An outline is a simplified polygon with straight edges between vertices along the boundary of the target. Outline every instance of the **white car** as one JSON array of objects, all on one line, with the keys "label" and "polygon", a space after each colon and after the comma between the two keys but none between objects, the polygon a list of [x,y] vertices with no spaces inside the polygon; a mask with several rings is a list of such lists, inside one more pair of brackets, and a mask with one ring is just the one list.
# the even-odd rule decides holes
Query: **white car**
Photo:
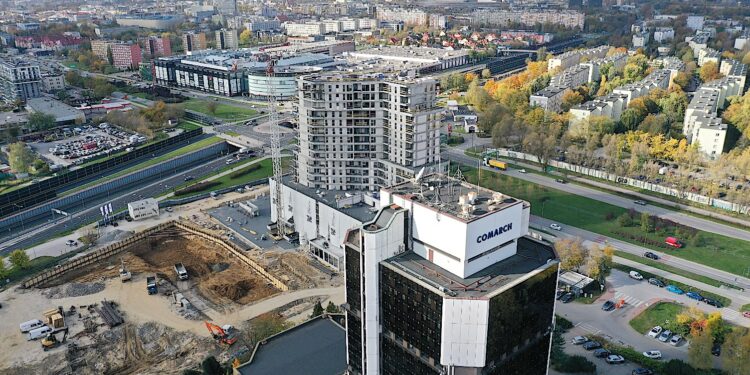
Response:
[{"label": "white car", "polygon": [[665,330],[659,335],[658,340],[665,343],[669,341],[669,340],[672,336],[672,332],[669,330]]},{"label": "white car", "polygon": [[630,271],[629,274],[630,277],[636,280],[643,280],[643,277],[639,272],[635,271]]},{"label": "white car", "polygon": [[653,359],[660,359],[662,358],[662,354],[660,351],[656,350],[653,350],[649,351],[643,352],[643,355],[648,358]]},{"label": "white car", "polygon": [[660,326],[655,326],[649,331],[648,336],[652,338],[656,338],[660,335],[663,330],[664,329]]},{"label": "white car", "polygon": [[679,335],[675,335],[670,339],[669,343],[673,346],[677,346],[682,341],[682,337]]},{"label": "white car", "polygon": [[606,362],[610,364],[617,364],[624,363],[625,361],[624,357],[615,354],[611,354],[606,358]]},{"label": "white car", "polygon": [[521,169],[517,171],[520,173],[526,173],[528,172],[524,169]]},{"label": "white car", "polygon": [[550,228],[554,230],[561,231],[562,227],[559,224],[553,223],[551,225],[550,223]]},{"label": "white car", "polygon": [[571,341],[573,345],[580,345],[585,343],[589,341],[589,340],[587,337],[583,336],[575,336]]}]

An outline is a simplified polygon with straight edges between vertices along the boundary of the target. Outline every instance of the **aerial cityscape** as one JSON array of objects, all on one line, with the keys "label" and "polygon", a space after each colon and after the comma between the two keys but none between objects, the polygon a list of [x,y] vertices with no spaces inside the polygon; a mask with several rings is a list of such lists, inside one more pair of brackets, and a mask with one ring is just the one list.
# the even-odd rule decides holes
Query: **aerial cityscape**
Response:
[{"label": "aerial cityscape", "polygon": [[750,375],[750,1],[667,0],[174,0],[0,0],[0,375],[149,374],[212,375]]}]

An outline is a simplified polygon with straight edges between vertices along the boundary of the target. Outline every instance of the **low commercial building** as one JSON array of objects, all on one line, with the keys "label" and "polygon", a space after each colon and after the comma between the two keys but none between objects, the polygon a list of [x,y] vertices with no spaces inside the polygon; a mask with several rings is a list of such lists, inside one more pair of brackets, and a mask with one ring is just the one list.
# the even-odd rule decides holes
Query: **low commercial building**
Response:
[{"label": "low commercial building", "polygon": [[26,101],[31,98],[36,98],[41,96],[42,86],[42,79],[40,69],[38,65],[19,60],[0,60],[0,94],[5,102],[13,102],[17,100]]},{"label": "low commercial building", "polygon": [[427,74],[455,68],[465,65],[469,63],[469,56],[467,50],[453,50],[425,47],[406,46],[408,47],[380,47],[357,51],[348,53],[348,56],[359,59],[363,61],[375,59],[380,61],[399,62],[419,65],[419,74]]},{"label": "low commercial building", "polygon": [[84,123],[86,120],[85,114],[80,110],[57,100],[45,97],[41,97],[37,98],[27,99],[26,108],[29,113],[41,113],[53,116],[55,119],[56,125],[71,125]]},{"label": "low commercial building", "polygon": [[310,53],[323,53],[332,56],[343,54],[345,52],[350,52],[355,50],[355,45],[353,41],[339,40],[327,40],[318,42],[298,44],[278,47],[266,48],[262,50],[269,54],[288,55]]},{"label": "low commercial building", "polygon": [[147,199],[139,200],[134,202],[128,203],[128,208],[129,216],[134,220],[141,220],[153,217],[159,217],[159,209],[158,200],[151,198],[145,198]]}]

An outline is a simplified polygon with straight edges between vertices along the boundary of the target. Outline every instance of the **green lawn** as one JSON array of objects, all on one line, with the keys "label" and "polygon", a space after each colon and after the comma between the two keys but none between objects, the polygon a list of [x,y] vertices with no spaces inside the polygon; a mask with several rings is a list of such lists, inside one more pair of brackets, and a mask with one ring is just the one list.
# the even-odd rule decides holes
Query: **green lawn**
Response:
[{"label": "green lawn", "polygon": [[744,312],[745,311],[750,311],[750,304],[746,304],[742,306],[741,305],[740,311]]},{"label": "green lawn", "polygon": [[[188,194],[178,197],[182,198],[203,193],[210,191],[214,191],[251,182],[256,180],[270,177],[273,173],[272,164],[272,159],[264,159],[257,163],[261,166],[259,169],[238,177],[232,179],[232,172],[211,181],[216,181],[220,183],[219,185],[210,186],[205,189],[192,192]],[[205,177],[196,180],[195,182],[174,188],[177,190],[206,181],[208,176],[203,176]],[[237,166],[230,166],[227,170]],[[285,161],[290,159],[286,158]],[[237,169],[238,172],[241,169]],[[216,173],[211,174],[215,175]]]},{"label": "green lawn", "polygon": [[201,125],[193,121],[182,119],[184,120],[180,120],[180,121],[176,127],[184,130],[187,131],[195,130],[196,129],[201,128]]},{"label": "green lawn", "polygon": [[[703,243],[698,246],[689,244],[680,249],[666,249],[648,244],[641,243],[623,236],[623,233],[643,237],[660,245],[666,236],[677,235],[670,231],[646,233],[639,226],[621,227],[616,218],[626,212],[626,209],[589,198],[538,185],[491,171],[482,171],[482,180],[480,185],[531,202],[531,213],[555,221],[656,250],[664,251],[672,255],[736,274],[742,275],[750,262],[750,242],[702,231],[698,231]],[[461,166],[468,182],[477,183],[477,168]]]},{"label": "green lawn", "polygon": [[224,140],[218,137],[212,136],[170,152],[166,154],[150,159],[126,169],[116,173],[109,175],[103,177],[90,183],[83,185],[72,190],[66,191],[63,195],[68,195],[87,188],[125,175],[179,156],[207,147],[216,143],[223,142]]},{"label": "green lawn", "polygon": [[221,119],[238,121],[248,119],[256,115],[257,111],[248,106],[234,105],[230,105],[222,103],[214,102],[216,105],[215,113],[211,113],[209,109],[209,104],[212,101],[195,99],[191,99],[183,103],[183,108],[219,118]]},{"label": "green lawn", "polygon": [[661,302],[649,307],[629,322],[630,326],[638,332],[644,334],[648,332],[653,327],[659,325],[663,326],[667,320],[674,321],[676,315],[683,311],[684,307],[675,303]]},{"label": "green lawn", "polygon": [[719,281],[706,276],[687,271],[647,258],[617,250],[615,253],[617,256],[637,262],[662,270],[697,281],[720,288],[723,285],[736,289],[737,287],[733,285],[728,285]]}]

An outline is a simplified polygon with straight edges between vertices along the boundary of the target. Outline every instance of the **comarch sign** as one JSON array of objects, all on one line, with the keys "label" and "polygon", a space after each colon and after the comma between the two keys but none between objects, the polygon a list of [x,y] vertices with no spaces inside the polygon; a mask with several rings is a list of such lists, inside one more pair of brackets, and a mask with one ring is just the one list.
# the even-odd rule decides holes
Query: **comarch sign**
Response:
[{"label": "comarch sign", "polygon": [[476,242],[480,243],[498,236],[512,229],[512,223],[509,223],[502,226],[498,227],[494,229],[477,237]]}]

